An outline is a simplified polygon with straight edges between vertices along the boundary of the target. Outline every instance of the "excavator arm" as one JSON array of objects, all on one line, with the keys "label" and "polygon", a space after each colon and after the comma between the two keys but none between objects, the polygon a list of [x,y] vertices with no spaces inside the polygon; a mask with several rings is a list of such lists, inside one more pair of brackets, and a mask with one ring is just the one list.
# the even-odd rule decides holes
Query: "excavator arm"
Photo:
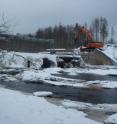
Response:
[{"label": "excavator arm", "polygon": [[92,33],[84,27],[79,27],[79,30],[76,31],[75,36],[75,42],[77,47],[85,48],[84,47],[87,49],[93,49],[98,48],[100,48],[98,49],[103,48],[104,44],[101,42],[94,41],[94,37]]}]

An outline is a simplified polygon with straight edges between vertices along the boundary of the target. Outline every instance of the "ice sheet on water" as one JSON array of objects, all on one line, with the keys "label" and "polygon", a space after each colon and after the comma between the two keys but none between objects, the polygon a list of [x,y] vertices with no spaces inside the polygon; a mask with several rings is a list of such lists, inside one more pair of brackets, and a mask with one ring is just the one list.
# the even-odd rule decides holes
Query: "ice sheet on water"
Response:
[{"label": "ice sheet on water", "polygon": [[54,93],[50,92],[44,91],[37,91],[39,92],[34,92],[33,95],[39,97],[43,97],[50,96]]}]

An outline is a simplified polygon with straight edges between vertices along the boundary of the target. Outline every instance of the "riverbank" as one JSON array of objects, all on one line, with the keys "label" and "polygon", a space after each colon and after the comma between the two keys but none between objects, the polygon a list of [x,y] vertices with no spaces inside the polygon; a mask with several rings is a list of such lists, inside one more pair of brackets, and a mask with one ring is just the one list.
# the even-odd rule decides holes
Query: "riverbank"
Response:
[{"label": "riverbank", "polygon": [[[0,88],[0,104],[1,102],[0,110],[3,113],[0,113],[0,123],[3,124],[28,124],[37,124],[40,122],[44,124],[58,124],[62,123],[67,124],[77,124],[75,123],[82,124],[82,123],[89,124],[101,124],[97,122],[87,118],[85,113],[71,109],[66,109],[60,106],[60,107],[53,105],[49,103],[45,100],[43,98],[39,98],[34,96],[28,96],[18,92],[2,88]],[[33,116],[32,114],[33,112]]]}]

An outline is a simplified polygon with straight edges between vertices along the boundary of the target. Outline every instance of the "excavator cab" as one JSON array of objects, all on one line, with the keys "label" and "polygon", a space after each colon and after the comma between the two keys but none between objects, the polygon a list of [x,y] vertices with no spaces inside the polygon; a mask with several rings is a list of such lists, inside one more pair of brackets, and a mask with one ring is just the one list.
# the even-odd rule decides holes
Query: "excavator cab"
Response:
[{"label": "excavator cab", "polygon": [[96,49],[96,48],[101,49],[102,49],[104,45],[103,42],[100,42],[94,41],[94,37],[92,33],[84,27],[79,27],[79,28],[75,33],[75,45],[76,47],[80,47],[81,51],[85,51],[86,50],[90,51]]}]

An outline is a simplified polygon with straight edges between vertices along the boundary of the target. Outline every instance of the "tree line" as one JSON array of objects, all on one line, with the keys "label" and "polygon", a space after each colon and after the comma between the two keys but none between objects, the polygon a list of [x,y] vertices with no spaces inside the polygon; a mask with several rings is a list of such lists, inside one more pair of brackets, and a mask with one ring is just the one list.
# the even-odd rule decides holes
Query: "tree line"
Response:
[{"label": "tree line", "polygon": [[[53,26],[49,26],[45,28],[39,28],[36,32],[35,34],[36,38],[43,39],[54,39],[54,48],[71,48],[75,47],[74,45],[75,31],[77,31],[79,27],[81,27],[83,26],[91,32],[94,36],[94,41],[101,41],[105,43],[107,42],[107,37],[108,39],[109,33],[110,33],[111,37],[109,41],[110,43],[114,43],[115,42],[114,39],[115,32],[113,27],[111,27],[111,31],[110,32],[109,25],[108,20],[104,17],[99,17],[92,20],[92,21],[90,25],[89,26],[86,22],[84,25],[79,25],[81,24],[77,23],[73,25],[65,25],[59,24],[52,27]],[[0,34],[8,32],[9,26],[7,22],[4,17],[4,15],[2,15],[1,17],[2,19],[0,20],[2,20],[0,24]],[[32,34],[29,34],[29,36],[33,36],[34,37]]]},{"label": "tree line", "polygon": [[[46,28],[39,28],[36,33],[36,37],[38,38],[49,39],[54,39],[55,42],[54,45],[55,48],[73,48],[74,46],[74,31],[76,31],[77,30],[79,26],[82,26],[78,23],[77,23],[73,25],[61,25],[63,24],[56,25],[53,27],[50,26]],[[109,25],[108,20],[104,17],[98,17],[100,18],[96,18],[93,20],[92,21],[90,25],[87,25],[87,23],[84,25],[83,26],[89,30],[91,31],[94,36],[94,41],[108,42],[107,41],[107,39],[109,35]],[[114,33],[114,29],[112,26],[111,31],[111,42],[114,42],[114,38],[113,38]]]},{"label": "tree line", "polygon": [[37,38],[50,39],[54,39],[54,47],[57,48],[63,48],[61,47],[65,48],[69,48],[73,46],[74,31],[73,33],[74,27],[71,25],[67,25],[67,26],[60,24],[58,25],[53,26],[55,27],[50,27],[50,26],[46,28],[42,29],[38,29],[37,33],[36,31],[36,36]]},{"label": "tree line", "polygon": [[95,18],[92,22],[90,26],[90,30],[94,35],[94,37],[96,41],[100,41],[105,42],[107,39],[109,32],[109,28],[108,21],[105,17],[101,17],[99,18]]}]

